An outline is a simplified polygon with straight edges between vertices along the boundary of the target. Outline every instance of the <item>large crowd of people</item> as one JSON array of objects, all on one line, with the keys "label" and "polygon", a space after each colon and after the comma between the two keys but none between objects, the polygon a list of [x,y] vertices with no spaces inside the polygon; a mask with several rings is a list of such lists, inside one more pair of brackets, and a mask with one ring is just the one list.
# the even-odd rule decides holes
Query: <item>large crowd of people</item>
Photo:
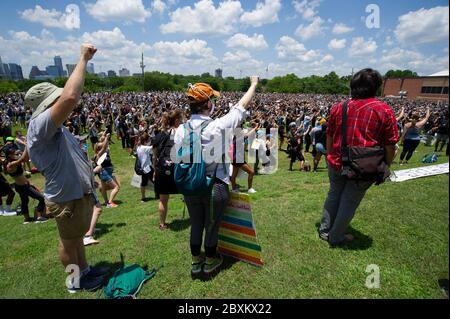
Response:
[{"label": "large crowd of people", "polygon": [[[290,160],[289,170],[295,170],[293,163],[299,162],[298,170],[317,172],[321,158],[325,155],[330,178],[330,192],[324,208],[324,215],[319,231],[320,237],[334,244],[351,240],[345,231],[360,201],[372,183],[352,184],[338,173],[342,166],[337,148],[341,132],[336,117],[338,106],[349,100],[349,96],[309,94],[256,93],[257,77],[251,77],[251,85],[247,93],[233,92],[218,93],[205,83],[190,84],[187,92],[101,93],[83,93],[85,66],[97,50],[91,46],[83,46],[79,64],[63,89],[48,83],[42,83],[32,88],[26,93],[13,93],[0,96],[0,135],[3,139],[1,150],[3,172],[13,180],[13,185],[0,173],[0,214],[7,216],[15,215],[12,204],[16,191],[21,199],[20,210],[26,224],[56,219],[60,236],[60,259],[64,266],[71,264],[79,265],[82,275],[81,289],[92,290],[98,287],[106,270],[89,268],[84,251],[84,245],[99,243],[93,238],[95,226],[103,208],[114,208],[119,205],[113,201],[120,192],[120,178],[115,175],[110,148],[114,135],[126,154],[137,159],[139,173],[142,177],[141,200],[146,201],[145,189],[149,182],[155,184],[155,195],[159,200],[160,230],[167,229],[166,219],[170,194],[178,194],[175,176],[175,164],[171,155],[172,146],[182,142],[187,125],[201,129],[202,148],[207,148],[212,141],[210,136],[219,135],[223,130],[241,128],[244,135],[232,136],[229,148],[220,151],[230,156],[232,172],[224,165],[206,165],[206,173],[213,178],[212,194],[208,195],[183,195],[192,223],[190,242],[192,258],[192,276],[202,272],[209,274],[221,266],[222,260],[216,251],[218,226],[229,196],[228,185],[232,185],[232,191],[242,191],[235,181],[240,169],[248,174],[246,192],[252,193],[258,192],[253,187],[254,176],[264,171],[271,163],[269,157],[279,150],[285,151]],[[444,151],[448,157],[448,102],[411,101],[404,99],[374,99],[374,94],[365,92],[358,95],[352,86],[352,98],[349,104],[349,118],[355,126],[365,126],[373,130],[357,139],[361,144],[385,144],[393,148],[389,165],[400,152],[400,164],[407,164],[422,139],[429,145],[434,141],[436,153]],[[43,193],[30,183],[30,175],[38,171],[44,175],[46,183]],[[368,99],[376,101],[373,108],[367,108],[365,115],[369,120],[355,120],[354,107],[364,108]],[[29,197],[39,202],[31,218],[28,209]],[[240,146],[256,151],[256,160],[252,162]],[[343,199],[332,192],[339,188],[349,190]],[[201,256],[202,239],[204,234],[205,261]],[[375,130],[380,127],[386,128],[386,137]],[[313,165],[308,164],[306,153],[311,153]],[[92,145],[93,156],[89,159],[88,142]],[[364,71],[357,76],[363,77],[373,71]],[[103,199],[103,206],[97,195],[97,188]],[[377,115],[377,124],[369,117]],[[2,197],[6,197],[6,208],[2,204]],[[354,77],[354,86],[360,85]],[[28,129],[27,137],[21,134]],[[13,134],[13,126],[19,128]],[[338,204],[344,200],[347,206]],[[62,172],[72,172],[70,176]]]}]

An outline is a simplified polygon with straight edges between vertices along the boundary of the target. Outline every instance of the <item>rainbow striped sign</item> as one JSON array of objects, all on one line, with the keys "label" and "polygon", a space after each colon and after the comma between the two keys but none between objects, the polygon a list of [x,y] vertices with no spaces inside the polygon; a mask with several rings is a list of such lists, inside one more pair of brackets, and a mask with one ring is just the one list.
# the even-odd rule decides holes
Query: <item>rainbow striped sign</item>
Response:
[{"label": "rainbow striped sign", "polygon": [[252,214],[249,195],[231,192],[230,195],[230,200],[223,217],[219,230],[219,236],[218,249],[220,253],[230,256],[257,266],[262,266],[263,262],[261,254],[261,247],[258,242]]}]

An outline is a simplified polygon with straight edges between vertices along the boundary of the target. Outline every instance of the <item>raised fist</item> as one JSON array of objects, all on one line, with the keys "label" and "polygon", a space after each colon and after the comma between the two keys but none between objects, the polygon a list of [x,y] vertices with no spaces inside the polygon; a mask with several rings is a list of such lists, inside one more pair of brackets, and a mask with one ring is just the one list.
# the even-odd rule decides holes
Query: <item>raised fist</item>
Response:
[{"label": "raised fist", "polygon": [[250,79],[252,85],[257,85],[259,81],[259,77],[257,76],[251,76]]},{"label": "raised fist", "polygon": [[81,57],[85,59],[87,61],[91,60],[97,51],[97,50],[94,45],[88,44],[83,44],[81,47]]}]

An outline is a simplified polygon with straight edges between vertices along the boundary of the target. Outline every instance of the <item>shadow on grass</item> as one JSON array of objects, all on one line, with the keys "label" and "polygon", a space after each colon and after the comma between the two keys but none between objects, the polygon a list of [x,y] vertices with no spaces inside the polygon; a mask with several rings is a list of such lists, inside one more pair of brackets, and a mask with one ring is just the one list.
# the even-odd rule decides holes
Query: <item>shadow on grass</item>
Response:
[{"label": "shadow on grass", "polygon": [[239,260],[235,258],[223,255],[223,263],[219,269],[208,275],[204,274],[203,271],[200,275],[194,276],[191,278],[194,280],[199,280],[203,282],[205,282],[213,280],[218,274],[227,270],[231,268],[235,263],[239,262]]},{"label": "shadow on grass", "polygon": [[182,231],[186,229],[191,225],[190,219],[189,217],[185,219],[181,219],[173,220],[171,223],[167,224],[168,228],[173,231],[178,232]]},{"label": "shadow on grass", "polygon": [[108,233],[112,231],[111,230],[114,226],[118,228],[124,227],[128,224],[124,223],[116,223],[118,224],[111,223],[107,224],[97,223],[95,227],[99,229],[99,231],[95,232],[96,238],[99,238]]},{"label": "shadow on grass", "polygon": [[[370,236],[364,234],[350,226],[349,225],[347,232],[348,234],[352,234],[354,236],[354,240],[351,242],[333,246],[330,245],[331,248],[336,248],[346,250],[368,250],[371,246],[372,248],[373,240]],[[320,225],[320,221],[315,224],[317,230]]]}]

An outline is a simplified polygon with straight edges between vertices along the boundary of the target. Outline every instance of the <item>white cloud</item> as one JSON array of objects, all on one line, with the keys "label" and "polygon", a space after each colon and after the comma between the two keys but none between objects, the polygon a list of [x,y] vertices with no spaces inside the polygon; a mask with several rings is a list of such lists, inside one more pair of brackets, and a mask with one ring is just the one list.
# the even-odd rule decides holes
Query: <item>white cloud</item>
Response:
[{"label": "white cloud", "polygon": [[212,0],[201,0],[196,2],[193,8],[189,6],[182,7],[169,14],[170,18],[170,22],[162,25],[160,27],[162,33],[174,33],[179,32],[191,35],[206,34],[229,34],[235,31],[239,18],[243,11],[240,1],[228,0],[221,2],[216,9]]},{"label": "white cloud", "polygon": [[275,23],[279,21],[278,14],[281,8],[281,0],[265,0],[264,3],[258,2],[255,9],[250,12],[246,12],[241,16],[240,20],[242,24],[246,25],[250,25],[254,27],[259,27],[265,24]]},{"label": "white cloud", "polygon": [[251,71],[255,72],[255,69],[261,68],[263,66],[263,62],[257,60],[253,58],[249,51],[242,50],[238,50],[234,52],[225,52],[222,62],[230,69],[234,68],[238,68],[242,71]]},{"label": "white cloud", "polygon": [[343,34],[351,32],[355,29],[352,28],[347,26],[343,23],[336,23],[333,28],[332,32],[335,34]]},{"label": "white cloud", "polygon": [[5,54],[4,60],[13,61],[22,65],[24,76],[28,76],[30,70],[32,65],[37,65],[41,70],[45,70],[45,67],[54,63],[53,59],[57,54],[62,57],[64,69],[66,64],[78,63],[80,51],[79,48],[83,42],[91,42],[99,49],[92,62],[96,65],[97,72],[101,70],[97,67],[100,65],[103,71],[111,69],[116,70],[123,66],[131,70],[137,70],[139,65],[141,50],[150,51],[151,47],[144,43],[136,43],[127,39],[119,28],[115,28],[112,30],[101,30],[90,33],[86,32],[82,36],[78,37],[69,36],[62,40],[57,40],[52,33],[47,30],[43,30],[39,36],[31,36],[28,32],[22,31],[9,31],[10,39],[0,38],[0,47],[7,47],[11,49],[12,54]]},{"label": "white cloud", "polygon": [[357,38],[353,38],[352,44],[348,51],[348,55],[351,57],[358,57],[356,56],[364,57],[372,54],[375,53],[378,47],[376,42],[370,38],[368,41],[365,41],[363,37],[355,37]]},{"label": "white cloud", "polygon": [[84,3],[85,6],[88,13],[95,19],[102,22],[113,21],[118,21],[127,23],[134,22],[144,23],[146,19],[151,16],[150,10],[146,9],[142,1],[143,0],[129,0],[125,1],[109,0],[97,0],[96,3]]},{"label": "white cloud", "polygon": [[167,6],[165,2],[161,0],[154,0],[152,4],[152,7],[153,11],[160,13],[158,14],[163,14],[167,8]]},{"label": "white cloud", "polygon": [[449,7],[438,6],[427,10],[423,8],[417,11],[411,12],[408,13],[399,17],[399,23],[394,32],[399,42],[406,45],[411,45],[431,43],[442,41],[448,41],[449,33]]},{"label": "white cloud", "polygon": [[59,28],[67,30],[80,29],[80,17],[78,8],[74,6],[67,6],[65,13],[60,12],[54,9],[49,10],[45,9],[38,5],[36,5],[34,9],[27,9],[19,13],[22,19],[30,22],[39,23],[47,27],[55,28]]},{"label": "white cloud", "polygon": [[275,48],[278,53],[278,57],[283,60],[288,61],[296,61],[309,62],[314,60],[320,57],[320,52],[313,50],[306,50],[305,46],[301,43],[292,38],[287,36],[283,36],[278,43]]},{"label": "white cloud", "polygon": [[334,57],[332,55],[328,54],[326,55],[321,59],[321,63],[324,63],[329,62],[334,60]]},{"label": "white cloud", "polygon": [[339,39],[333,39],[329,42],[328,47],[331,50],[340,50],[344,48],[345,48],[347,39],[346,41],[346,39],[337,40]]},{"label": "white cloud", "polygon": [[380,69],[385,72],[390,69],[409,69],[423,75],[429,75],[436,72],[448,69],[449,61],[448,55],[438,56],[434,55],[428,56],[416,51],[399,48],[395,48],[390,51],[385,52],[380,59]]},{"label": "white cloud", "polygon": [[308,40],[314,37],[322,35],[324,29],[323,24],[324,20],[319,17],[315,17],[312,22],[312,23],[306,26],[302,24],[296,29],[295,34],[296,35],[304,40]]},{"label": "white cloud", "polygon": [[301,2],[297,1],[293,1],[293,4],[295,9],[298,13],[302,15],[303,19],[308,21],[312,21],[315,17],[317,15],[316,8],[319,7],[321,0],[304,0]]},{"label": "white cloud", "polygon": [[267,42],[265,40],[264,35],[255,33],[251,38],[247,35],[240,33],[234,35],[226,41],[226,43],[227,47],[232,48],[241,48],[251,50],[257,50],[257,51],[266,49],[268,46]]},{"label": "white cloud", "polygon": [[385,45],[388,46],[392,46],[394,43],[391,36],[387,36],[385,39]]},{"label": "white cloud", "polygon": [[169,42],[161,41],[154,44],[152,48],[158,56],[166,57],[174,61],[178,58],[197,59],[208,58],[213,56],[213,52],[212,48],[209,48],[207,42],[203,40],[195,39],[187,41],[185,40],[181,42]]}]

